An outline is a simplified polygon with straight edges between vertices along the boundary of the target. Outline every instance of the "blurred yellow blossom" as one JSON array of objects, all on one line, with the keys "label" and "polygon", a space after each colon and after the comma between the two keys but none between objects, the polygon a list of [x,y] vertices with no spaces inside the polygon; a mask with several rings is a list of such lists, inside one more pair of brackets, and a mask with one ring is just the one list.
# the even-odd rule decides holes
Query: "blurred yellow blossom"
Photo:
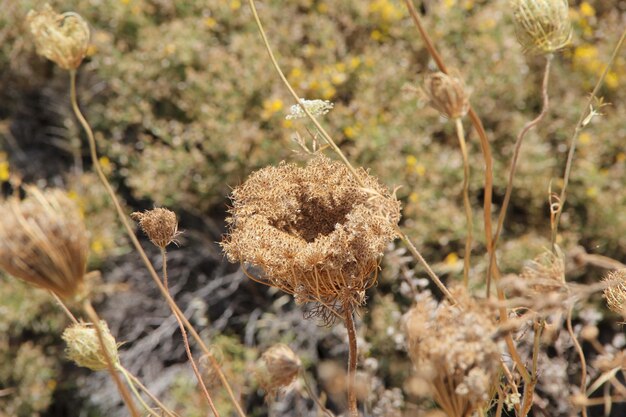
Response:
[{"label": "blurred yellow blossom", "polygon": [[595,10],[592,5],[588,2],[587,1],[583,1],[580,5],[580,12],[582,16],[589,17],[595,16]]},{"label": "blurred yellow blossom", "polygon": [[455,265],[459,260],[459,257],[457,253],[455,252],[451,252],[445,257],[444,262],[446,265],[451,266]]}]

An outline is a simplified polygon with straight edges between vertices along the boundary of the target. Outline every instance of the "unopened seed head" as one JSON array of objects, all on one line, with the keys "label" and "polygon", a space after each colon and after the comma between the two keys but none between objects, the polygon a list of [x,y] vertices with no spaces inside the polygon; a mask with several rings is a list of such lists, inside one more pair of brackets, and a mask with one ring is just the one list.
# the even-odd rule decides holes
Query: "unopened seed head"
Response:
[{"label": "unopened seed head", "polygon": [[452,75],[441,72],[437,72],[426,76],[424,83],[424,90],[429,99],[431,106],[437,110],[444,116],[451,119],[461,118],[466,115],[469,109],[469,94],[462,79],[456,75]]},{"label": "unopened seed head", "polygon": [[176,237],[179,235],[177,218],[175,213],[165,208],[156,208],[142,212],[135,212],[131,214],[131,218],[139,223],[140,227],[154,245],[163,249],[171,243],[176,243]]},{"label": "unopened seed head", "polygon": [[74,70],[78,68],[86,54],[90,38],[89,26],[81,16],[72,12],[58,14],[46,3],[40,11],[30,10],[27,16],[26,20],[35,43],[38,53],[54,62],[62,68],[68,70]]},{"label": "unopened seed head", "polygon": [[263,353],[261,360],[258,365],[256,371],[259,383],[266,392],[271,395],[275,394],[278,389],[287,387],[295,380],[301,368],[301,362],[297,355],[286,345],[282,344],[276,344]]},{"label": "unopened seed head", "polygon": [[611,272],[605,276],[604,281],[606,282],[607,286],[604,291],[604,295],[607,301],[608,308],[613,311],[624,316],[626,319],[626,268]]},{"label": "unopened seed head", "polygon": [[[66,328],[62,335],[62,337],[66,344],[66,356],[78,366],[89,368],[95,372],[108,369],[106,357],[101,345],[95,328],[92,323],[79,323]],[[103,334],[104,345],[109,357],[114,365],[119,365],[118,346],[114,338],[111,334],[106,323],[102,320],[100,324]]]},{"label": "unopened seed head", "polygon": [[568,0],[512,0],[513,13],[515,29],[518,40],[526,52],[534,54],[547,54],[552,53],[566,46],[570,42],[572,28],[569,16]]},{"label": "unopened seed head", "polygon": [[314,100],[301,99],[301,104],[292,105],[290,108],[290,113],[286,117],[287,120],[300,119],[308,117],[303,109],[303,106],[311,115],[315,116],[319,116],[327,114],[334,107],[334,103],[327,100],[314,99]]},{"label": "unopened seed head", "polygon": [[69,298],[75,295],[83,285],[89,248],[88,235],[78,206],[64,191],[53,189],[42,191],[34,187],[26,187],[27,196],[22,200],[12,198],[0,203],[0,210],[3,214],[0,220],[0,267],[10,274],[29,283],[51,291],[63,298]]}]

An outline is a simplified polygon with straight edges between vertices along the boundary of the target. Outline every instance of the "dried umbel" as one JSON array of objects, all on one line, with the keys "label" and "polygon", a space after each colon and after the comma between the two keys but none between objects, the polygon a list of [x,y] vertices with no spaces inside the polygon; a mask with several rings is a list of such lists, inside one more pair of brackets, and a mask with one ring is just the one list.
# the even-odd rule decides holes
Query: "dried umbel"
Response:
[{"label": "dried umbel", "polygon": [[258,381],[262,388],[271,396],[275,395],[278,390],[289,386],[297,377],[302,365],[300,360],[296,354],[286,345],[282,344],[276,344],[263,353],[262,357],[257,365],[256,372]]},{"label": "dried umbel", "polygon": [[[66,328],[62,335],[62,337],[66,344],[66,354],[69,359],[79,366],[88,368],[94,371],[108,370],[106,357],[99,339],[97,332],[92,323],[79,323]],[[106,351],[114,366],[119,364],[118,345],[108,329],[107,323],[101,320],[100,325]]]},{"label": "dried umbel", "polygon": [[63,298],[74,296],[82,286],[84,279],[88,254],[88,236],[79,210],[76,204],[62,190],[48,190],[43,192],[34,187],[28,187],[26,199],[10,198],[0,204],[2,215],[0,222],[0,267],[10,274],[32,284],[52,291]]},{"label": "dried umbel", "polygon": [[513,0],[512,3],[515,29],[518,40],[526,52],[537,54],[547,54],[552,53],[566,46],[570,42],[572,28],[569,16],[568,0]]},{"label": "dried umbel", "polygon": [[500,350],[493,338],[496,333],[496,326],[491,320],[493,312],[473,299],[461,288],[451,290],[460,305],[452,305],[446,300],[438,304],[429,295],[422,300],[405,315],[405,322],[409,354],[419,373],[418,377],[428,384],[434,400],[439,404],[449,417],[468,417],[481,406],[487,404],[497,383],[497,373],[499,368]]},{"label": "dried umbel", "polygon": [[444,116],[451,119],[461,118],[466,115],[469,109],[469,94],[462,79],[458,76],[441,72],[438,72],[427,75],[424,81],[424,90],[429,99],[431,106],[437,110]]},{"label": "dried umbel", "polygon": [[140,227],[154,245],[163,249],[171,243],[176,243],[176,237],[179,235],[177,218],[175,213],[165,208],[156,208],[142,212],[135,212],[131,214],[131,218],[139,223]]},{"label": "dried umbel", "polygon": [[604,291],[604,295],[607,301],[608,308],[619,314],[620,314],[626,318],[626,268],[608,273],[605,277],[604,280],[607,286]]},{"label": "dried umbel", "polygon": [[520,277],[529,288],[536,292],[543,293],[557,291],[565,287],[565,271],[563,253],[558,249],[556,253],[546,250],[534,260],[523,268]]},{"label": "dried umbel", "polygon": [[30,10],[28,14],[26,20],[33,37],[38,53],[53,61],[62,68],[68,70],[74,70],[79,67],[86,53],[89,44],[90,36],[89,26],[81,16],[72,12],[58,14],[46,3],[41,11]]},{"label": "dried umbel", "polygon": [[395,236],[395,227],[400,217],[400,203],[374,178],[361,169],[357,172],[365,188],[361,186],[344,165],[320,155],[310,160],[305,168],[283,163],[277,167],[268,167],[253,173],[245,183],[232,192],[233,205],[229,219],[230,233],[222,243],[229,260],[259,267],[265,274],[255,279],[294,295],[297,302],[318,302],[320,307],[315,311],[328,320],[339,311],[363,304],[363,291],[375,284],[379,261],[386,246]]}]

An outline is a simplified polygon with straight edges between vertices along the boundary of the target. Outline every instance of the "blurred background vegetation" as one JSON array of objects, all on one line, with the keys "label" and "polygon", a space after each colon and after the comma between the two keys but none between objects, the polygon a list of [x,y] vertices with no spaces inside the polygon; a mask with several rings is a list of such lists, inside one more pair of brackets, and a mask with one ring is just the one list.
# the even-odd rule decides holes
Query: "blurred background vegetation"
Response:
[{"label": "blurred background vegetation", "polygon": [[[293,346],[333,405],[343,402],[344,329],[318,327],[302,318],[302,310],[290,298],[247,281],[235,265],[227,265],[216,243],[224,232],[229,190],[255,169],[284,160],[303,160],[292,140],[295,131],[306,136],[307,122],[284,120],[292,100],[274,72],[245,2],[238,0],[50,0],[55,10],[79,12],[92,26],[92,45],[79,73],[79,100],[97,134],[102,163],[130,211],[164,205],[177,213],[184,233],[180,248],[170,250],[172,289],[185,312],[221,354],[226,371],[247,402],[250,416],[264,415],[263,394],[247,377],[250,365],[267,346],[282,341]],[[302,97],[333,100],[336,108],[323,119],[326,127],[354,163],[367,167],[389,187],[401,186],[397,193],[403,204],[403,224],[427,259],[448,282],[461,279],[465,224],[461,198],[462,162],[453,126],[431,109],[417,90],[425,74],[435,69],[401,0],[269,0],[259,2],[260,13],[286,74]],[[127,341],[121,359],[184,416],[201,416],[202,399],[192,383],[177,328],[124,237],[109,202],[90,168],[81,131],[69,108],[68,74],[37,55],[24,23],[25,13],[41,4],[33,0],[0,0],[0,181],[6,194],[22,183],[64,187],[80,202],[91,234],[91,268],[102,270],[102,278],[93,282],[99,308],[119,340]],[[626,21],[626,2],[621,0],[569,1],[574,28],[572,43],[555,58],[550,84],[551,113],[526,139],[498,259],[504,272],[515,272],[549,246],[548,186],[559,188],[570,137],[589,93],[601,73]],[[539,112],[542,57],[525,56],[516,41],[506,0],[433,0],[421,2],[424,21],[449,65],[457,68],[473,91],[471,101],[485,125],[494,152],[495,174],[494,205],[501,203],[516,132]],[[9,277],[0,277],[0,416],[121,416],[118,397],[105,377],[77,369],[64,359],[60,333],[67,322],[45,293],[26,286]],[[601,254],[626,263],[626,88],[626,60],[621,53],[600,94],[610,103],[581,135],[559,242],[569,259],[570,276],[582,282],[596,282],[604,271],[586,263],[581,253]],[[389,247],[378,287],[371,291],[360,329],[364,378],[373,397],[367,406],[373,416],[392,416],[399,404],[417,403],[419,395],[411,386],[399,318],[413,300],[409,286],[425,286],[422,271],[405,258],[402,247]],[[471,193],[475,216],[473,285],[482,286],[486,262],[482,225],[483,163],[476,135],[467,122],[472,166]],[[606,310],[592,300],[577,321],[599,323],[607,341],[624,330],[605,321]],[[306,415],[313,406],[291,392],[276,407],[280,415]],[[546,390],[543,395],[557,405],[566,394]],[[228,416],[228,401],[217,401]]]}]

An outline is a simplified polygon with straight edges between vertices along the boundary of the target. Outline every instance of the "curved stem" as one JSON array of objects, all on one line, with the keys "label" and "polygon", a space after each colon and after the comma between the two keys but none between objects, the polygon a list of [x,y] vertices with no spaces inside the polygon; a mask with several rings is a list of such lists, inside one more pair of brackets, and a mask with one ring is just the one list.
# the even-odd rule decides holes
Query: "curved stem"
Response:
[{"label": "curved stem", "polygon": [[348,394],[348,402],[350,417],[358,417],[358,412],[355,388],[355,377],[357,366],[357,357],[358,353],[357,349],[356,328],[354,322],[352,309],[349,302],[344,302],[344,316],[345,324],[348,334],[349,349],[348,366],[348,370],[347,374],[348,382],[347,388]]},{"label": "curved stem", "polygon": [[322,403],[319,397],[315,393],[312,388],[309,382],[304,369],[301,369],[301,376],[306,390],[309,395],[313,400],[321,411],[329,417],[335,417]]},{"label": "curved stem", "polygon": [[133,383],[141,389],[160,409],[162,411],[169,417],[179,417],[175,413],[170,410],[155,396],[148,390],[146,386],[141,383],[141,381],[121,365],[119,366],[125,371],[127,376],[131,379]]},{"label": "curved stem", "polygon": [[470,200],[469,197],[469,187],[470,169],[467,148],[461,119],[457,118],[455,121],[457,134],[458,137],[463,159],[464,170],[463,191],[463,197],[467,226],[467,234],[465,247],[464,266],[464,273],[463,275],[465,288],[468,288],[469,284],[469,274],[471,259],[473,232],[473,218]]},{"label": "curved stem", "polygon": [[49,292],[53,297],[57,303],[72,322],[72,323],[76,325],[80,323],[78,321],[76,318],[73,314],[65,304],[53,291],[49,290]]},{"label": "curved stem", "polygon": [[116,367],[117,370],[120,371],[126,380],[128,385],[135,396],[139,402],[149,414],[154,417],[161,417],[156,413],[155,413],[149,405],[145,402],[136,388],[135,385],[128,375],[126,370],[122,366],[118,364]]},{"label": "curved stem", "polygon": [[187,319],[171,297],[168,290],[164,286],[136,236],[127,216],[124,212],[115,193],[107,179],[102,169],[98,159],[95,138],[92,130],[89,124],[79,109],[76,94],[76,70],[70,70],[70,94],[71,104],[74,112],[85,132],[88,140],[92,162],[98,176],[114,205],[117,214],[124,228],[134,247],[137,251],[146,267],[153,281],[165,299],[172,312],[178,316],[204,353],[209,359],[237,412],[240,417],[246,416],[234,395],[233,391],[220,368],[219,365],[202,339],[195,329]]},{"label": "curved stem", "polygon": [[[579,357],[581,365],[581,374],[580,391],[583,396],[586,392],[586,380],[587,374],[586,365],[586,361],[582,347],[579,342],[573,330],[572,323],[572,316],[574,305],[574,303],[572,303],[568,310],[566,322],[568,332],[571,338]],[[587,417],[587,410],[584,404],[582,408],[582,413],[583,417]]]},{"label": "curved stem", "polygon": [[[254,0],[248,0],[249,5],[266,50],[275,69],[284,84],[298,104],[301,100],[285,76],[273,53],[255,5]],[[335,152],[350,171],[360,186],[364,187],[363,180],[356,170],[332,138],[305,106],[301,106],[302,110],[312,122],[326,142]],[[442,283],[423,257],[419,253],[406,234],[402,232],[396,227],[399,235],[404,242],[409,246],[409,250],[420,264],[425,268],[429,276],[442,291],[453,301],[454,301],[449,292]]]},{"label": "curved stem", "polygon": [[566,192],[569,180],[578,138],[580,133],[585,126],[585,120],[589,117],[592,105],[595,98],[604,82],[605,78],[613,64],[626,38],[626,29],[624,29],[616,46],[602,74],[596,84],[588,100],[585,105],[577,124],[570,142],[570,148],[568,154],[563,180],[563,186],[559,198],[559,207],[555,215],[555,220],[551,235],[551,240],[553,251],[555,251],[556,241],[560,219],[566,197]]},{"label": "curved stem", "polygon": [[[525,125],[518,135],[514,148],[513,156],[510,164],[509,175],[505,195],[498,218],[495,234],[492,243],[493,247],[490,253],[488,270],[493,274],[497,266],[495,256],[497,243],[503,227],[511,197],[513,188],[513,183],[516,172],[519,157],[523,140],[528,132],[533,128],[538,125],[548,112],[549,106],[548,86],[551,63],[553,54],[546,55],[546,61],[542,85],[542,95],[543,103],[542,110],[536,118]],[[487,283],[487,298],[490,294],[491,276],[488,276]],[[497,272],[493,278],[498,278]]]},{"label": "curved stem", "polygon": [[99,317],[89,300],[86,300],[83,304],[83,308],[95,328],[98,340],[100,344],[100,348],[107,364],[107,368],[122,398],[132,417],[139,417],[140,415],[135,407],[131,396],[126,387],[121,380],[116,370],[113,360],[110,355],[105,343],[102,329]]},{"label": "curved stem", "polygon": [[[194,359],[191,351],[185,327],[176,312],[173,312],[179,326],[181,332],[186,353],[189,361],[203,393],[213,413],[216,417],[219,417],[219,414],[208,391]],[[165,248],[160,248],[161,250],[163,270],[163,285],[168,289],[167,258]]]}]

